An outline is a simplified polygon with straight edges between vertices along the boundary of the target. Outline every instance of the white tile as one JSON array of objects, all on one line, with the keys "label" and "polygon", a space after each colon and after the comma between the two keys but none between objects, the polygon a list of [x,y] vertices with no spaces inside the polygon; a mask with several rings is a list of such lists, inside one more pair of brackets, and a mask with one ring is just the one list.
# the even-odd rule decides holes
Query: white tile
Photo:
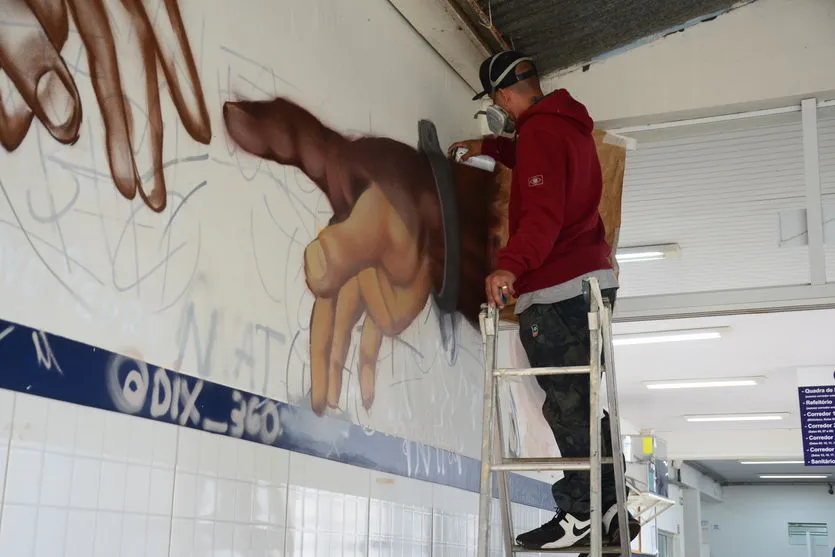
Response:
[{"label": "white tile", "polygon": [[[5,491],[6,471],[9,451],[8,443],[0,443],[0,494],[3,494]],[[3,497],[0,495],[0,507],[3,505],[2,501]]]},{"label": "white tile", "polygon": [[94,551],[92,557],[111,557],[118,555],[121,547],[122,521],[122,513],[108,512],[101,511],[96,514],[96,527]]},{"label": "white tile", "polygon": [[268,528],[268,550],[266,554],[267,557],[283,557],[285,554],[285,532],[284,528]]},{"label": "white tile", "polygon": [[129,426],[129,432],[126,432],[128,440],[127,454],[127,458],[129,462],[137,464],[145,464],[149,465],[153,463],[155,438],[155,421],[135,417],[130,419]]},{"label": "white tile", "polygon": [[176,470],[193,474],[198,472],[200,467],[200,451],[201,435],[208,435],[190,428],[180,428],[178,439],[176,463]]},{"label": "white tile", "polygon": [[48,406],[47,428],[45,441],[47,451],[71,454],[75,451],[78,406],[60,401],[50,400]]},{"label": "white tile", "polygon": [[145,465],[131,464],[127,466],[127,472],[125,484],[125,488],[124,511],[132,513],[140,513],[145,514],[149,512],[149,504],[151,492],[151,468]]},{"label": "white tile", "polygon": [[12,430],[12,447],[34,449],[43,449],[46,438],[49,399],[19,393],[16,399]]},{"label": "white tile", "polygon": [[174,518],[172,522],[170,541],[170,557],[195,557],[193,552],[195,531],[194,528],[194,521],[189,519]]},{"label": "white tile", "polygon": [[83,510],[70,510],[68,519],[65,552],[65,557],[91,557],[94,553],[96,529],[96,512]]},{"label": "white tile", "polygon": [[25,557],[33,557],[36,532],[37,509],[33,506],[26,506],[7,504],[3,508],[2,522],[0,522],[0,555],[4,556]]},{"label": "white tile", "polygon": [[432,484],[433,498],[432,508],[445,512],[462,515],[467,514],[477,515],[478,511],[478,494],[465,491],[438,484]]},{"label": "white tile", "polygon": [[250,557],[252,548],[252,527],[249,525],[235,525],[234,532],[234,538],[233,545],[235,554],[244,557]]},{"label": "white tile", "polygon": [[106,412],[105,417],[103,441],[103,455],[105,459],[121,462],[127,461],[129,450],[129,445],[131,426],[131,422],[140,418],[114,412]]},{"label": "white tile", "polygon": [[270,539],[270,532],[268,528],[260,526],[255,526],[251,528],[252,535],[251,554],[254,557],[267,557],[269,549]]},{"label": "white tile", "polygon": [[37,527],[37,538],[35,546],[35,557],[54,557],[63,554],[67,531],[67,525],[69,514],[68,509],[60,509],[45,507],[41,507],[38,512]]},{"label": "white tile", "polygon": [[44,456],[43,469],[43,478],[40,493],[40,504],[49,506],[68,507],[70,502],[74,462],[72,455],[47,452]]},{"label": "white tile", "polygon": [[[0,388],[0,494],[2,494],[5,487],[6,467],[11,438],[15,401],[15,393]],[[2,504],[2,498],[0,498],[0,504]]]},{"label": "white tile", "polygon": [[197,476],[193,474],[183,473],[177,473],[174,486],[174,499],[173,506],[174,512],[173,516],[180,518],[194,518],[196,509],[197,483]]},{"label": "white tile", "polygon": [[254,448],[254,476],[257,482],[265,484],[273,483],[272,456],[272,452],[275,451],[280,453],[285,451],[278,450],[272,447],[258,444],[253,444]]},{"label": "white tile", "polygon": [[71,507],[81,509],[96,509],[98,505],[99,486],[101,471],[101,460],[90,458],[77,457],[74,462],[71,492]]},{"label": "white tile", "polygon": [[77,414],[77,421],[75,449],[77,455],[92,457],[101,457],[103,453],[105,417],[109,412],[89,407],[79,407]]},{"label": "white tile", "polygon": [[10,438],[16,401],[16,393],[12,391],[4,389],[0,389],[0,444],[6,444]]},{"label": "white tile", "polygon": [[194,526],[194,549],[193,553],[195,556],[206,555],[211,555],[215,552],[214,547],[214,537],[215,523],[211,521],[201,520],[196,520]]},{"label": "white tile", "polygon": [[235,482],[236,495],[235,502],[235,521],[243,523],[253,523],[253,485],[245,482]]},{"label": "white tile", "polygon": [[201,474],[214,477],[219,475],[220,451],[220,447],[219,442],[222,436],[204,432],[200,434],[199,445],[199,471]]},{"label": "white tile", "polygon": [[167,468],[173,468],[176,462],[177,456],[179,437],[182,431],[187,431],[187,429],[162,422],[154,422],[153,465]]},{"label": "white tile", "polygon": [[168,518],[150,516],[147,520],[146,549],[145,557],[166,557],[169,552],[169,546],[171,535],[171,520]]},{"label": "white tile", "polygon": [[289,462],[289,484],[298,485],[336,493],[342,493],[366,497],[370,495],[370,474],[369,470],[299,453],[291,452]]},{"label": "white tile", "polygon": [[[37,505],[41,486],[42,470],[44,455],[42,450],[15,448],[14,442],[8,458],[7,479],[5,494],[5,503]],[[23,446],[32,446],[30,443]]]},{"label": "white tile", "polygon": [[289,465],[290,451],[285,450],[272,447],[264,447],[269,454],[270,462],[269,467],[272,474],[270,480],[273,485],[279,485],[286,486],[289,481]]},{"label": "white tile", "polygon": [[234,556],[234,537],[235,525],[227,522],[215,522],[214,539],[214,547],[216,554],[224,556],[227,555]]},{"label": "white tile", "polygon": [[145,557],[146,553],[146,545],[148,538],[147,526],[148,516],[133,514],[124,514],[123,518],[121,542],[121,552],[118,557]]},{"label": "white tile", "polygon": [[235,520],[235,504],[237,493],[235,481],[227,479],[219,479],[217,485],[216,516],[218,520],[231,521]]},{"label": "white tile", "polygon": [[283,526],[287,524],[288,504],[288,488],[285,486],[269,486],[269,522],[274,525],[278,525]]},{"label": "white tile", "polygon": [[120,462],[103,461],[102,463],[101,470],[98,505],[100,510],[113,511],[124,511],[127,473],[127,464]]},{"label": "white tile", "polygon": [[248,482],[253,482],[257,479],[255,462],[256,454],[256,448],[261,446],[255,443],[246,441],[239,441],[237,444],[237,479]]},{"label": "white tile", "polygon": [[223,478],[233,479],[237,478],[237,469],[238,463],[237,452],[241,441],[234,438],[215,435],[219,447],[218,468],[218,475]]},{"label": "white tile", "polygon": [[433,504],[433,484],[408,478],[386,474],[375,471],[370,471],[370,492],[372,498],[394,502],[431,509]]},{"label": "white tile", "polygon": [[218,490],[218,478],[199,475],[197,477],[196,500],[196,517],[203,519],[207,519],[215,517],[217,512]]},{"label": "white tile", "polygon": [[149,514],[156,515],[172,516],[174,495],[175,477],[174,469],[163,469],[153,468],[151,471],[151,486],[149,500]]},{"label": "white tile", "polygon": [[271,487],[267,485],[259,485],[253,486],[253,505],[252,518],[254,523],[263,524],[270,524]]}]

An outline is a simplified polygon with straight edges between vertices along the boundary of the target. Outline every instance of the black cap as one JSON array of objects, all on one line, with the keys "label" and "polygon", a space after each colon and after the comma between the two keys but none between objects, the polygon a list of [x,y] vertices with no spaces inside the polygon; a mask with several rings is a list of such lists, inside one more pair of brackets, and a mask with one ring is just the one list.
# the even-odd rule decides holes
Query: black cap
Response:
[{"label": "black cap", "polygon": [[[537,74],[533,59],[513,50],[507,50],[496,54],[485,60],[480,66],[479,75],[483,91],[474,96],[472,100],[477,100],[500,89],[507,87]],[[515,68],[520,62],[528,62],[533,66],[532,70],[517,76]]]}]

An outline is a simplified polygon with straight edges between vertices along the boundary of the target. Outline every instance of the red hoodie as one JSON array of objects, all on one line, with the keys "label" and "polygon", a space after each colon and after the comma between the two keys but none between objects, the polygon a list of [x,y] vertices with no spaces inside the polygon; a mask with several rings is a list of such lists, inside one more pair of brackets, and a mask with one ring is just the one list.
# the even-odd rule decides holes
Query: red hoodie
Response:
[{"label": "red hoodie", "polygon": [[559,90],[545,97],[522,114],[516,122],[517,136],[515,144],[506,138],[484,138],[482,152],[514,170],[509,207],[509,242],[499,251],[497,268],[511,272],[516,276],[515,295],[519,295],[560,284],[593,271],[612,268],[609,262],[610,248],[605,239],[605,231],[599,208],[602,195],[602,173],[593,136],[593,122],[584,106],[564,90]]}]

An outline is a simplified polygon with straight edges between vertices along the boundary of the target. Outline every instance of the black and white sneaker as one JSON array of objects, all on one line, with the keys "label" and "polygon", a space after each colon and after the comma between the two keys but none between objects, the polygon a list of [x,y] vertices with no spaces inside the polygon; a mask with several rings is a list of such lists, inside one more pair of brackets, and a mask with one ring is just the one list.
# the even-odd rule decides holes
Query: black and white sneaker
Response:
[{"label": "black and white sneaker", "polygon": [[[603,515],[603,532],[606,540],[612,545],[620,545],[620,531],[619,522],[617,519],[617,504],[610,507]],[[639,521],[634,518],[631,513],[627,512],[628,518],[629,537],[630,541],[634,541],[640,533],[641,527]]]},{"label": "black and white sneaker", "polygon": [[526,549],[557,549],[568,548],[576,545],[588,536],[590,532],[590,521],[589,516],[575,516],[559,509],[554,518],[547,523],[535,529],[517,536],[516,543]]}]

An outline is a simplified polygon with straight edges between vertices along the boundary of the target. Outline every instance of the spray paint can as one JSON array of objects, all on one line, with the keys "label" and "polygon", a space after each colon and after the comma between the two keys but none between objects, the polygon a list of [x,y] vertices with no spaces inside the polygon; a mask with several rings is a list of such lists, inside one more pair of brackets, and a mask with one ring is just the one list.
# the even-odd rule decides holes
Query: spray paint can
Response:
[{"label": "spray paint can", "polygon": [[484,170],[488,172],[493,172],[496,164],[494,159],[485,155],[473,156],[466,160],[461,160],[461,157],[469,150],[464,147],[459,147],[455,150],[454,157],[456,162]]}]

